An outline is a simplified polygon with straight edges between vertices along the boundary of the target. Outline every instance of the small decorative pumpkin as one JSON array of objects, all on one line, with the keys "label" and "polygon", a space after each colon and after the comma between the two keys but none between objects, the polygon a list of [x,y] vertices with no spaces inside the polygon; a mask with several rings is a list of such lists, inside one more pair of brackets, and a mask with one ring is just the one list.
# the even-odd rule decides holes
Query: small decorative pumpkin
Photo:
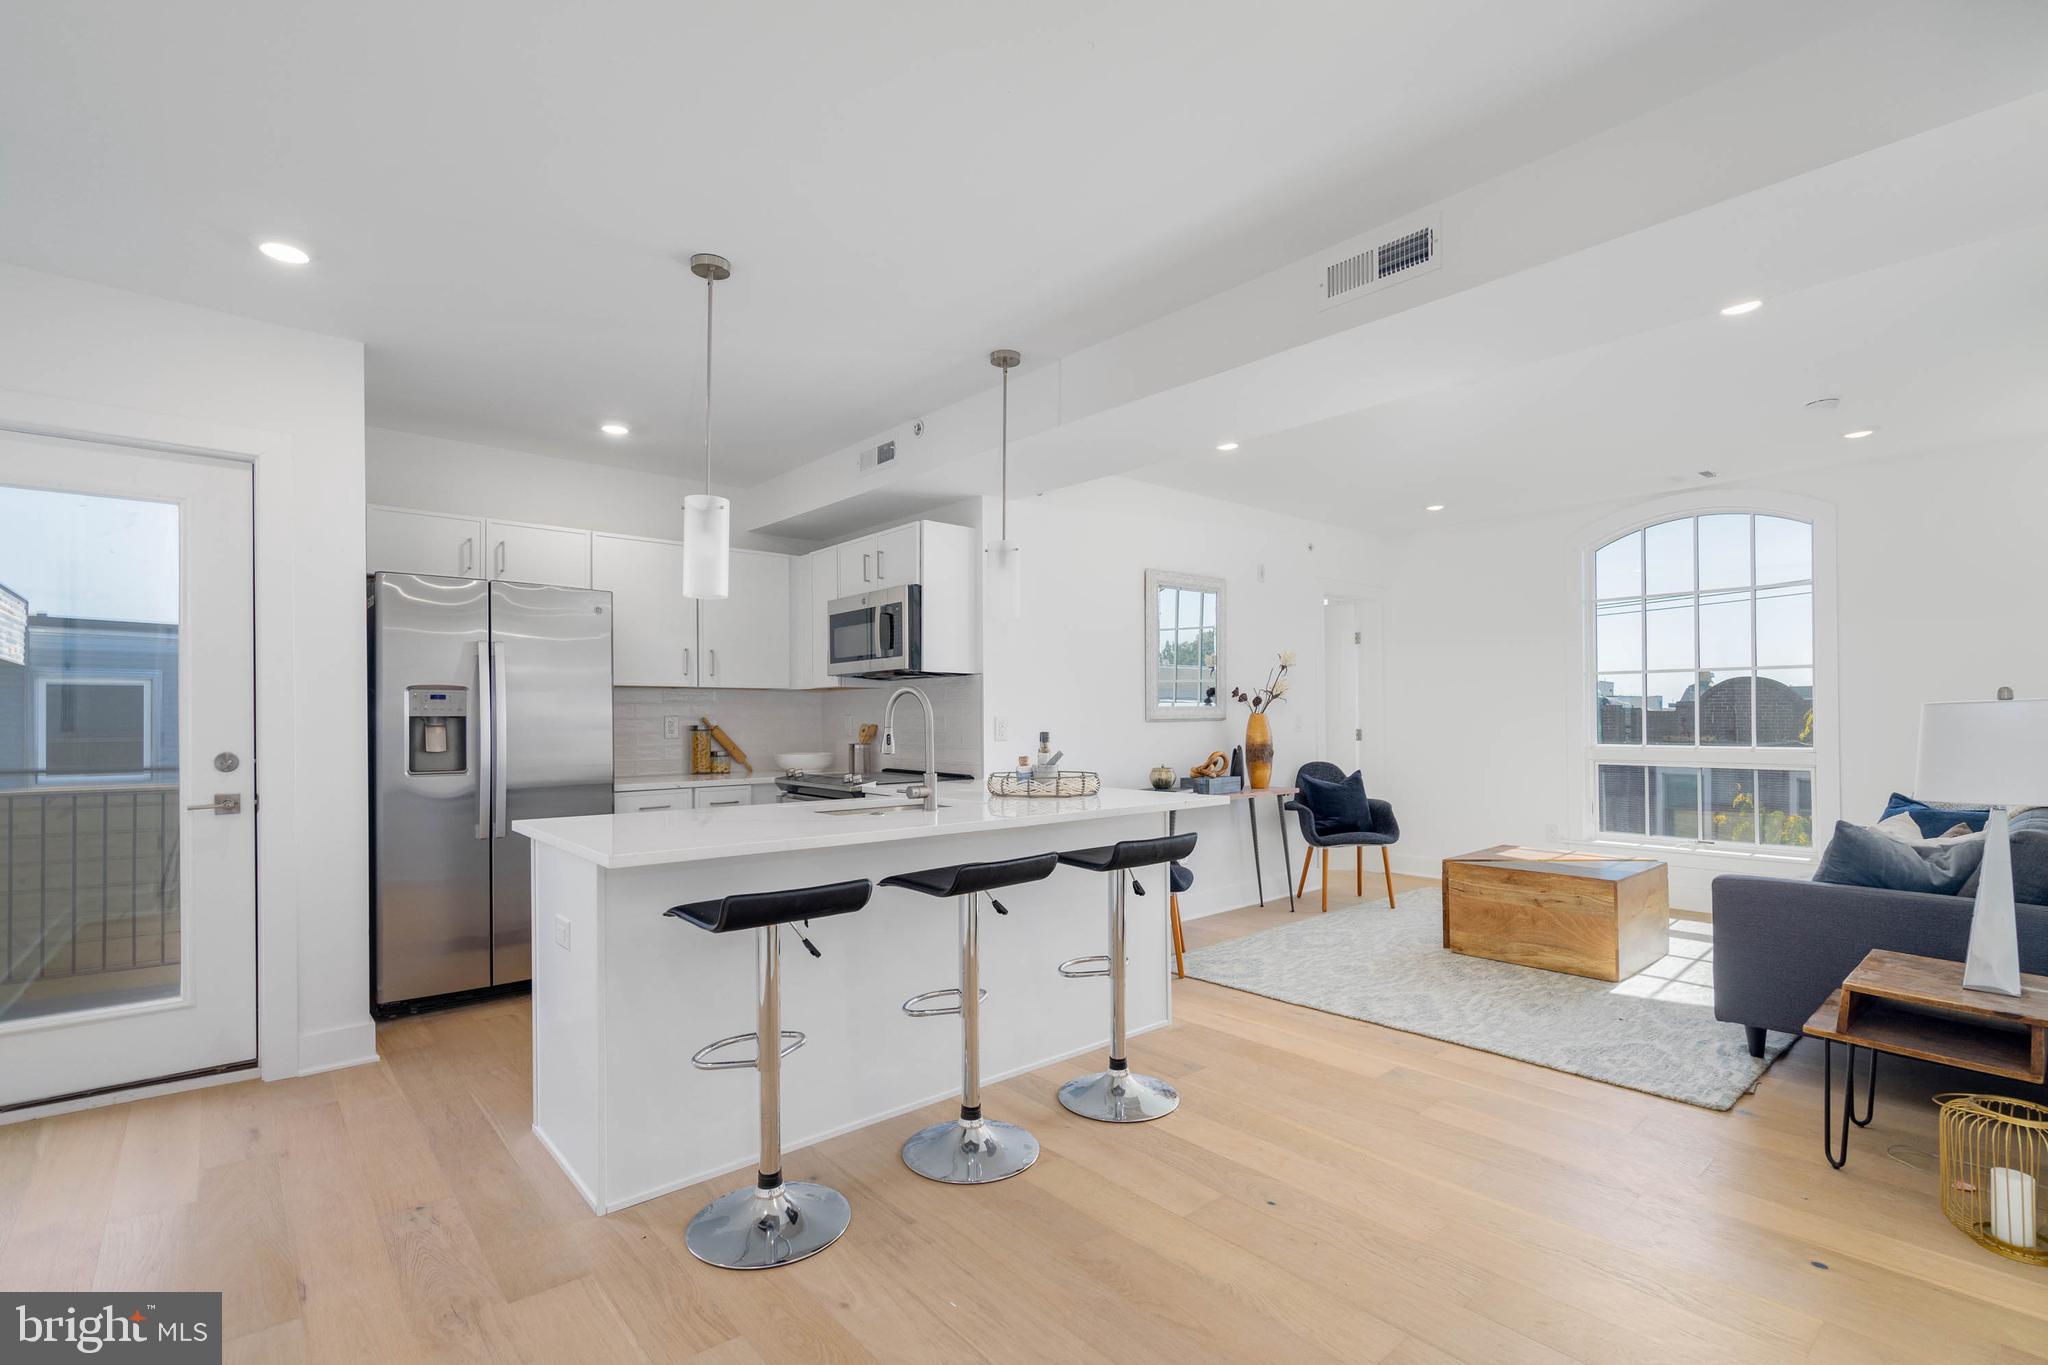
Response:
[{"label": "small decorative pumpkin", "polygon": [[1159,765],[1151,769],[1149,776],[1153,789],[1163,791],[1170,790],[1176,785],[1177,775],[1171,767],[1166,765]]}]

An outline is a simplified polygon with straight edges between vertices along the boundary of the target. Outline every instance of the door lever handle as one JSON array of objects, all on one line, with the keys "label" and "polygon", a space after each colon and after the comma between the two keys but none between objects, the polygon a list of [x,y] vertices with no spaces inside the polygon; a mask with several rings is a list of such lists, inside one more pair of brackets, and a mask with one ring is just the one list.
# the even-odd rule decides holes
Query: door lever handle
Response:
[{"label": "door lever handle", "polygon": [[242,799],[240,793],[219,793],[209,802],[185,806],[187,811],[209,811],[219,815],[236,815],[242,812]]}]

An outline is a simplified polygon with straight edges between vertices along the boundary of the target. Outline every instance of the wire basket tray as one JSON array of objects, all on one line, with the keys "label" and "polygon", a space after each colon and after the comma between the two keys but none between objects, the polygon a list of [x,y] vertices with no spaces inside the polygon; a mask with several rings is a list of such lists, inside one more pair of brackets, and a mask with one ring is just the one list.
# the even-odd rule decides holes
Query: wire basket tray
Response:
[{"label": "wire basket tray", "polygon": [[1064,770],[1045,778],[1022,778],[1011,772],[991,774],[987,780],[987,787],[991,795],[1004,798],[1013,797],[1048,798],[1094,796],[1102,790],[1100,774],[1090,771]]}]

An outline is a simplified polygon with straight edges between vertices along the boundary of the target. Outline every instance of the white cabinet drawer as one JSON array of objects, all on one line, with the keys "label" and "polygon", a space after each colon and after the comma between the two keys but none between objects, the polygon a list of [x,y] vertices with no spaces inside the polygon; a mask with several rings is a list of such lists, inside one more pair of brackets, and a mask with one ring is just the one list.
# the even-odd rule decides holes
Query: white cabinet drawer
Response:
[{"label": "white cabinet drawer", "polygon": [[615,793],[615,813],[621,814],[647,811],[691,809],[692,805],[690,788],[671,788],[644,791]]},{"label": "white cabinet drawer", "polygon": [[693,790],[695,809],[706,809],[725,806],[745,806],[753,804],[754,792],[751,786],[734,784],[700,787]]}]

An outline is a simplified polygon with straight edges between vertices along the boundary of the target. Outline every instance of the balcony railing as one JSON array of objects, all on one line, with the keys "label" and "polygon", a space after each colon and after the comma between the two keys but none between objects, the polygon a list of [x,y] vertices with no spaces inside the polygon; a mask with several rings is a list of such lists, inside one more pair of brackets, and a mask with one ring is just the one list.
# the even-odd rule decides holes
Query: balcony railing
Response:
[{"label": "balcony railing", "polygon": [[153,773],[166,781],[87,786],[33,785],[45,773],[0,769],[0,945],[5,954],[0,966],[0,1015],[33,985],[172,966],[180,962],[179,817],[175,772]]}]

